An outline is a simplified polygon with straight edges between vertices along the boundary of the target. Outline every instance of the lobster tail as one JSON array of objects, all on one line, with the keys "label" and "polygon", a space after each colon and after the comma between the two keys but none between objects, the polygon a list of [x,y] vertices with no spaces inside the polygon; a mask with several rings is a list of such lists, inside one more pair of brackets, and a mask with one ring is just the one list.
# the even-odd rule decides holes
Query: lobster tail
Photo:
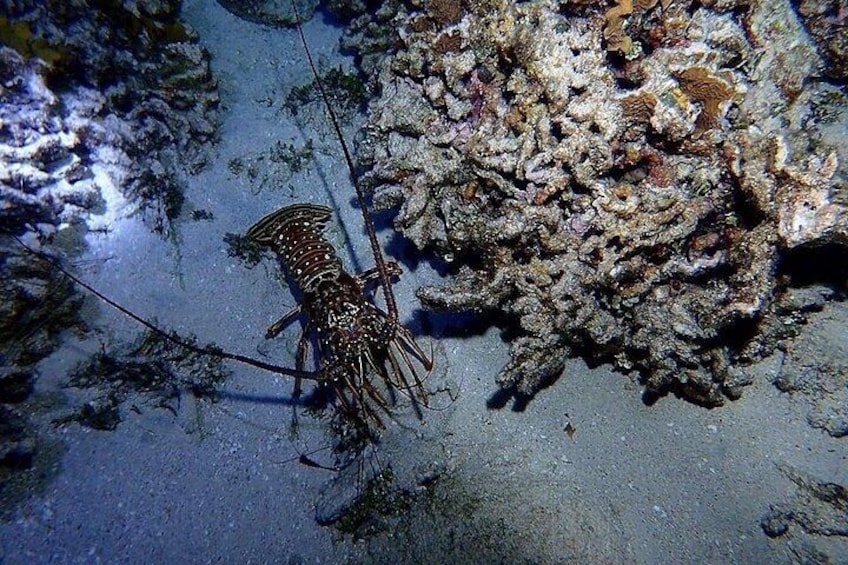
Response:
[{"label": "lobster tail", "polygon": [[247,237],[256,243],[267,246],[277,254],[289,274],[304,294],[315,294],[319,285],[326,282],[335,283],[343,272],[342,264],[331,244],[323,238],[323,231],[331,217],[331,210],[324,206],[309,204],[296,204],[281,208],[262,218],[248,230]]},{"label": "lobster tail", "polygon": [[294,227],[308,228],[316,232],[321,232],[329,221],[331,217],[331,211],[328,207],[312,204],[296,204],[280,208],[264,217],[254,224],[247,232],[247,238],[257,243],[271,247],[278,241],[287,229]]}]

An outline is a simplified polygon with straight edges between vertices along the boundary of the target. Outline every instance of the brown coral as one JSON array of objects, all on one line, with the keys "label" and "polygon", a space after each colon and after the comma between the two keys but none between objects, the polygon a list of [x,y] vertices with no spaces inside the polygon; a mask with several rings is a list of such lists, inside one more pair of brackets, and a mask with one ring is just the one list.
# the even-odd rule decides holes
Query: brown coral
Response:
[{"label": "brown coral", "polygon": [[732,86],[703,67],[692,67],[679,72],[676,76],[684,93],[692,100],[702,105],[702,110],[697,119],[695,133],[697,134],[718,127],[723,113],[722,107],[724,103],[732,101],[735,93]]},{"label": "brown coral", "polygon": [[653,114],[655,108],[658,101],[656,96],[652,93],[648,91],[639,91],[625,97],[621,100],[624,116],[629,120],[641,123],[647,123]]},{"label": "brown coral", "polygon": [[607,21],[603,34],[604,38],[607,42],[607,49],[610,51],[617,51],[625,53],[629,52],[632,45],[632,40],[624,33],[624,29],[625,18],[631,14],[633,10],[632,0],[620,0],[616,6],[608,10],[605,14],[605,18]]},{"label": "brown coral", "polygon": [[[633,52],[634,44],[633,39],[624,31],[629,19],[635,21],[640,21],[642,16],[655,7],[659,0],[618,0],[617,5],[607,11],[604,16],[607,22],[603,32],[604,38],[607,42],[607,50],[620,52],[626,56]],[[662,5],[664,9],[670,5],[671,0],[663,0]]]},{"label": "brown coral", "polygon": [[435,50],[443,54],[453,52],[457,52],[461,51],[462,45],[462,35],[455,31],[450,33],[446,33],[439,36],[434,45]]},{"label": "brown coral", "polygon": [[427,5],[427,11],[436,23],[443,27],[457,23],[462,19],[464,10],[461,2],[454,0],[430,0]]}]

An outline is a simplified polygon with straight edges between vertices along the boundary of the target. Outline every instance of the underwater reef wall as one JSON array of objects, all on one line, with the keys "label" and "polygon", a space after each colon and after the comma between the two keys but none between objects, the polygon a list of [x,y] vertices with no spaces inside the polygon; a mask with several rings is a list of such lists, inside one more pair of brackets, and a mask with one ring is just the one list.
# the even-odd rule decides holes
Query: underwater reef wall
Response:
[{"label": "underwater reef wall", "polygon": [[25,408],[37,377],[34,365],[57,348],[60,333],[71,326],[84,327],[80,317],[81,295],[49,262],[28,254],[9,236],[17,236],[49,253],[78,253],[82,234],[90,230],[109,230],[116,216],[140,210],[152,229],[167,235],[171,220],[179,214],[185,178],[205,163],[204,144],[214,138],[217,126],[218,88],[210,73],[207,52],[197,43],[194,33],[178,21],[178,0],[89,1],[85,0],[3,2],[0,14],[0,292],[0,422],[0,486],[0,515],[10,506],[20,489],[9,485],[30,475],[17,472],[31,467],[47,450]]},{"label": "underwater reef wall", "polygon": [[711,407],[738,396],[750,379],[743,366],[772,352],[821,301],[787,291],[796,277],[791,265],[803,264],[845,292],[844,272],[833,278],[832,265],[848,256],[848,192],[845,173],[848,112],[841,70],[831,68],[833,45],[805,29],[804,20],[790,1],[733,1],[620,0],[614,3],[492,0],[459,3],[431,1],[386,2],[375,18],[354,20],[346,41],[372,70],[380,95],[370,106],[370,121],[358,156],[368,169],[364,179],[380,208],[399,207],[395,227],[420,248],[433,250],[454,269],[449,286],[422,288],[418,295],[427,309],[498,312],[514,322],[510,362],[496,378],[500,386],[530,395],[559,374],[566,356],[579,354],[642,374],[650,392],[672,391]]},{"label": "underwater reef wall", "polygon": [[[182,203],[182,187],[185,177],[205,162],[204,144],[214,138],[217,125],[218,88],[209,71],[208,56],[191,31],[178,21],[178,0],[144,0],[101,2],[74,0],[61,2],[28,0],[4,4],[0,22],[0,286],[4,296],[0,310],[0,374],[6,382],[31,382],[34,378],[32,366],[55,349],[59,332],[79,323],[79,297],[72,286],[49,263],[26,253],[10,236],[19,236],[34,246],[55,244],[43,249],[53,252],[59,247],[72,254],[79,251],[80,236],[89,230],[108,230],[116,216],[141,210],[152,229],[166,234]],[[56,237],[61,227],[76,226]]]},{"label": "underwater reef wall", "polygon": [[[207,54],[196,40],[195,33],[178,21],[178,0],[40,2],[32,0],[12,3],[0,18],[0,41],[5,47],[2,57],[3,89],[0,93],[3,114],[2,145],[4,199],[20,204],[24,200],[37,207],[37,200],[61,201],[60,208],[75,206],[96,212],[97,200],[109,198],[104,187],[108,184],[143,208],[154,229],[165,232],[169,220],[179,214],[183,177],[204,164],[203,144],[214,137],[217,125],[218,88],[210,73]],[[67,221],[70,210],[42,211],[39,222]],[[86,193],[74,201],[67,193]]]}]

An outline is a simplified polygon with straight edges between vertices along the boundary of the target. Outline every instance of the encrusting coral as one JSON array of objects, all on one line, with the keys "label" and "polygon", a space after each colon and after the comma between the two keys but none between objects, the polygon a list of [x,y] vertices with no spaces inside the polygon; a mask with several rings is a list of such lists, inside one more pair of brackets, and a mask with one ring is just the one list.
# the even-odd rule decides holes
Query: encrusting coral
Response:
[{"label": "encrusting coral", "polygon": [[[356,20],[346,44],[362,46],[365,64],[372,66],[381,95],[370,107],[370,123],[360,152],[378,207],[400,206],[395,226],[419,247],[437,251],[455,270],[450,285],[419,290],[424,307],[445,310],[496,311],[515,321],[510,361],[497,378],[499,385],[529,395],[558,375],[568,354],[612,361],[620,370],[638,370],[651,391],[674,391],[708,406],[738,395],[749,379],[743,365],[771,351],[801,306],[785,304],[784,254],[822,246],[844,255],[848,222],[844,192],[844,108],[830,86],[813,80],[825,67],[788,1],[746,4],[747,9],[685,2],[621,1],[605,12],[595,5],[540,0],[518,3],[488,0],[447,19],[433,16],[433,3],[388,1],[375,20]],[[390,43],[386,29],[398,28],[391,55],[379,60],[372,46]]]},{"label": "encrusting coral", "polygon": [[681,90],[692,100],[701,105],[701,110],[694,131],[699,132],[719,127],[721,118],[724,114],[724,107],[733,100],[735,94],[731,85],[716,76],[711,75],[709,71],[702,67],[692,67],[681,70],[676,76],[679,82]]},{"label": "encrusting coral", "polygon": [[[620,52],[627,58],[637,58],[641,50],[639,44],[634,42],[632,38],[626,33],[626,28],[637,27],[644,15],[657,5],[659,0],[622,0],[618,0],[615,6],[607,10],[604,15],[606,22],[603,32],[603,36],[607,43],[607,50]],[[667,9],[671,4],[671,0],[663,0],[662,5],[663,9]]]}]

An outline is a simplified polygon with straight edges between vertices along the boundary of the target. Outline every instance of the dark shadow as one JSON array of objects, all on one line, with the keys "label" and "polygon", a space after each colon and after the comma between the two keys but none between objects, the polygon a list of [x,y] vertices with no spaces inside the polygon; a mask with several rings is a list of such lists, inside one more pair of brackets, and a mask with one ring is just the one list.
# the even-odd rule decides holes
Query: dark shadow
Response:
[{"label": "dark shadow", "polygon": [[492,394],[486,401],[486,408],[489,410],[498,410],[503,409],[514,395],[512,390],[499,388],[495,391]]},{"label": "dark shadow", "polygon": [[[674,381],[659,389],[645,389],[642,394],[641,400],[645,406],[649,407],[653,406],[661,400],[671,395],[678,399],[692,405],[707,409],[713,409],[722,405],[724,401],[731,401],[737,399],[726,394],[722,395],[721,401],[717,401],[709,396],[706,391],[700,390],[689,384]],[[640,377],[640,381],[644,383],[645,379]]]},{"label": "dark shadow", "polygon": [[[350,24],[351,20],[363,14],[360,10],[364,8],[364,13],[374,15],[384,4],[379,0],[365,0],[355,3],[335,2],[331,12],[323,3],[318,5],[315,12],[315,17],[320,15],[324,23],[329,26],[338,27],[345,27]],[[352,55],[353,52],[342,50],[347,55]]]},{"label": "dark shadow", "polygon": [[641,399],[644,405],[650,407],[654,406],[659,400],[668,395],[667,391],[663,392],[653,390],[649,389],[645,389],[641,395]]},{"label": "dark shadow", "polygon": [[[324,167],[319,164],[318,160],[313,157],[313,161],[314,173],[318,176],[326,194],[330,207],[334,212],[334,223],[342,233],[347,256],[350,257],[353,264],[352,268],[354,272],[362,272],[363,268],[359,259],[355,252],[352,244],[351,233],[346,223],[340,221],[338,215],[338,210],[341,210],[341,203],[345,200],[335,193],[327,177],[327,172]],[[302,139],[309,141],[314,137],[317,138],[317,134],[311,136],[307,134],[307,124],[297,116],[292,116],[292,119]],[[322,116],[326,114],[323,104],[316,109]],[[350,189],[354,191],[353,182],[350,179]],[[337,150],[341,153],[341,147]],[[325,118],[329,121],[329,117]]]},{"label": "dark shadow", "polygon": [[499,325],[497,318],[493,313],[482,314],[469,311],[463,312],[451,312],[429,311],[419,309],[414,312],[426,319],[427,326],[423,329],[427,330],[426,334],[436,338],[464,338],[483,335],[494,325]]},{"label": "dark shadow", "polygon": [[518,413],[524,412],[532,400],[536,396],[518,393],[514,386],[506,389],[500,388],[493,393],[486,402],[486,408],[489,410],[499,410],[504,409],[509,402],[512,401],[511,411]]},{"label": "dark shadow", "polygon": [[817,247],[801,247],[784,252],[778,268],[778,274],[788,277],[790,286],[796,287],[817,284],[826,285],[844,297],[848,290],[848,250],[837,242]]},{"label": "dark shadow", "polygon": [[302,407],[308,410],[321,411],[327,409],[333,402],[335,395],[333,388],[328,386],[312,386],[308,393],[295,396],[282,396],[246,393],[217,388],[214,393],[214,399],[262,405]]},{"label": "dark shadow", "polygon": [[485,403],[488,410],[499,410],[505,408],[508,403],[512,401],[511,411],[519,413],[524,412],[535,397],[540,393],[555,383],[560,377],[562,373],[561,371],[543,380],[533,394],[528,394],[520,393],[515,386],[507,388],[501,388],[494,392]]},{"label": "dark shadow", "polygon": [[381,210],[373,214],[376,229],[380,232],[384,230],[388,231],[391,235],[385,246],[384,250],[386,254],[403,266],[406,271],[412,272],[416,271],[423,258],[423,253],[411,241],[406,238],[394,228],[394,219],[397,212],[394,208],[389,210]]},{"label": "dark shadow", "polygon": [[273,395],[264,395],[244,393],[222,389],[217,389],[214,393],[214,398],[229,400],[237,402],[244,402],[254,404],[290,406],[306,406],[305,401],[301,398],[275,396]]}]

